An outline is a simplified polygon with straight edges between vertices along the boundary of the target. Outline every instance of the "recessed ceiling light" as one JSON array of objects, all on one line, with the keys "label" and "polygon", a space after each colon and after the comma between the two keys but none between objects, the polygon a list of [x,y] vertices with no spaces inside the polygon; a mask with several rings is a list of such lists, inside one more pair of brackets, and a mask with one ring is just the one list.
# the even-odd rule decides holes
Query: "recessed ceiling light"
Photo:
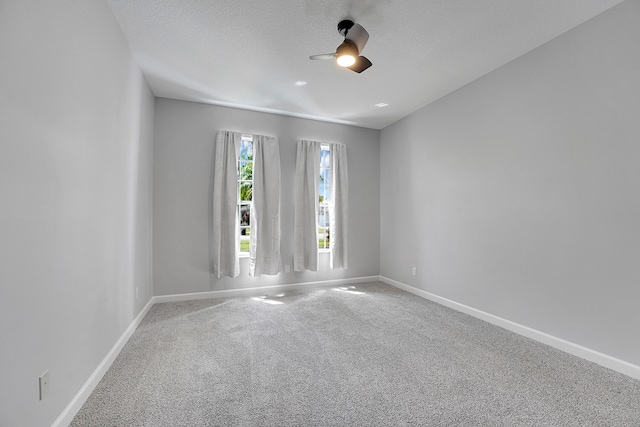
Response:
[{"label": "recessed ceiling light", "polygon": [[385,107],[389,105],[388,103],[379,103],[374,105],[374,106],[381,108]]},{"label": "recessed ceiling light", "polygon": [[298,86],[302,86],[307,85],[307,82],[305,81],[299,81],[295,82],[295,85]]}]

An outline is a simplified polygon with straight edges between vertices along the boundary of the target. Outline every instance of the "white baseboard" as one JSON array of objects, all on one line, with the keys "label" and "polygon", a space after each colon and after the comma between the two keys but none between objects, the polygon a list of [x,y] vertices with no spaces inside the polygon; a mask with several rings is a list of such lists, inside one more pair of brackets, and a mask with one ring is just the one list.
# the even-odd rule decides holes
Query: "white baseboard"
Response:
[{"label": "white baseboard", "polygon": [[380,281],[455,310],[472,316],[526,337],[553,347],[565,352],[634,378],[640,380],[640,366],[635,365],[630,363],[585,347],[548,334],[516,323],[482,311],[416,288],[380,275]]},{"label": "white baseboard", "polygon": [[67,427],[81,408],[114,361],[130,337],[153,305],[153,297],[131,323],[105,357],[78,392],[52,425],[52,427]]},{"label": "white baseboard", "polygon": [[201,292],[197,293],[178,294],[158,296],[154,296],[152,300],[154,304],[159,303],[184,301],[202,299],[221,298],[225,298],[243,296],[250,296],[276,292],[285,290],[298,289],[303,287],[338,286],[376,281],[380,281],[380,276],[368,276],[364,277],[351,278],[299,283],[278,285],[262,287],[246,288],[227,290]]},{"label": "white baseboard", "polygon": [[68,426],[109,368],[142,320],[154,304],[158,303],[182,301],[201,299],[243,296],[248,296],[306,287],[329,286],[338,286],[376,281],[380,281],[429,300],[503,328],[523,336],[530,338],[576,356],[637,379],[640,379],[640,366],[635,365],[613,357],[516,323],[416,288],[382,276],[370,276],[354,278],[290,284],[252,288],[157,296],[152,297],[139,314],[133,321],[64,410],[52,425],[52,427],[64,427]]}]

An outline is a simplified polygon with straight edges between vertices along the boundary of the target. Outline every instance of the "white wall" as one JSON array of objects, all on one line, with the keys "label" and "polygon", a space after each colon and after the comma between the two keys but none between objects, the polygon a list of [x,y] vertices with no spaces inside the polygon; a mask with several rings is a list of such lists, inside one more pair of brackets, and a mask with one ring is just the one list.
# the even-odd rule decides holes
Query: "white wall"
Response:
[{"label": "white wall", "polygon": [[[154,295],[162,295],[198,292],[370,276],[379,274],[379,131],[269,114],[195,103],[157,98],[155,108],[154,181]],[[282,230],[281,249],[283,265],[292,265],[293,215],[293,178],[295,170],[296,140],[302,138],[331,142],[343,142],[347,146],[350,192],[350,228],[349,269],[328,269],[328,254],[321,254],[319,272],[292,273],[252,278],[248,276],[248,259],[241,259],[241,272],[238,278],[215,279],[211,273],[209,242],[211,223],[211,193],[213,150],[216,133],[222,129],[277,136],[280,144],[282,188],[281,205]]]},{"label": "white wall", "polygon": [[[622,4],[381,131],[381,275],[640,366],[640,133],[640,1],[628,0]],[[417,266],[417,276],[411,276],[411,266]]]},{"label": "white wall", "polygon": [[[0,379],[0,426],[48,426],[58,417],[152,295],[151,252],[152,143],[154,99],[107,4],[103,1],[0,1]],[[42,401],[38,401],[38,377],[47,369],[50,373],[50,394]],[[135,286],[140,288],[139,300],[135,300]]]}]

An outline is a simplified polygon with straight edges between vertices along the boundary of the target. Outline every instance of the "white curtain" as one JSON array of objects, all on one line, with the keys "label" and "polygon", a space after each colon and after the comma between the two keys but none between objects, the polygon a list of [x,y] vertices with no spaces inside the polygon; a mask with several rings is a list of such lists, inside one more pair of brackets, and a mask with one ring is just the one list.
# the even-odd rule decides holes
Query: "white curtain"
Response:
[{"label": "white curtain", "polygon": [[279,273],[281,269],[280,238],[280,165],[279,146],[277,138],[267,136],[253,135],[253,192],[251,210],[250,239],[250,275],[255,276],[262,274],[274,275]]},{"label": "white curtain", "polygon": [[237,174],[237,162],[241,136],[239,132],[219,131],[216,139],[213,190],[213,206],[212,255],[213,273],[218,278],[225,276],[235,277],[239,276],[239,222],[237,212],[238,187]]},{"label": "white curtain", "polygon": [[294,197],[294,271],[302,271],[307,270],[318,271],[318,262],[318,189],[320,168],[319,161],[321,143],[314,141],[299,140],[297,144],[297,152]]},{"label": "white curtain", "polygon": [[346,147],[342,144],[334,143],[330,145],[330,193],[331,195],[329,204],[330,224],[330,268],[348,268],[348,175]]}]

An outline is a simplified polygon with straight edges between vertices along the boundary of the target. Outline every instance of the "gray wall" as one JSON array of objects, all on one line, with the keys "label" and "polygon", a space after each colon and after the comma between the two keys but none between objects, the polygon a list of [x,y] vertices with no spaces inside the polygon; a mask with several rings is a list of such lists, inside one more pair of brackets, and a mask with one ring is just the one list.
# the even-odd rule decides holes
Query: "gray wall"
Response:
[{"label": "gray wall", "polygon": [[[379,131],[269,114],[181,101],[157,98],[155,107],[154,178],[154,295],[164,295],[307,282],[311,281],[352,278],[379,274]],[[321,254],[319,272],[284,273],[274,276],[263,275],[255,278],[248,276],[248,259],[241,259],[241,272],[239,277],[216,280],[211,274],[209,245],[213,148],[217,131],[222,129],[277,136],[280,144],[282,187],[281,207],[282,229],[281,249],[283,265],[292,265],[293,217],[293,179],[295,170],[296,140],[302,138],[331,142],[343,142],[347,145],[350,192],[350,228],[349,269],[328,269],[328,254]]]},{"label": "gray wall", "polygon": [[[0,2],[0,379],[0,426],[47,426],[54,422],[151,297],[151,231],[153,97],[110,10],[105,1],[45,0]],[[38,401],[38,378],[47,368],[50,373],[50,394],[42,401]],[[135,286],[140,288],[139,299],[135,299]]]},{"label": "gray wall", "polygon": [[[629,0],[461,89],[381,131],[381,275],[640,366],[640,223],[640,2]],[[412,267],[417,266],[417,276],[411,276]]]}]

